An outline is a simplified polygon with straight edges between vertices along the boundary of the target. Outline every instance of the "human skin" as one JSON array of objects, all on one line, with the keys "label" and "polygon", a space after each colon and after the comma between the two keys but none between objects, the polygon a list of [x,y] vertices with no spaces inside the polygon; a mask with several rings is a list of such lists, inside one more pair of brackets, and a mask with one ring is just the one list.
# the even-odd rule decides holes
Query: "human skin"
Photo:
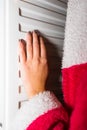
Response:
[{"label": "human skin", "polygon": [[46,50],[44,42],[44,40],[41,36],[37,36],[39,35],[34,31],[32,32],[28,32],[26,35],[26,40],[21,39],[20,41],[19,39],[19,44],[18,51],[20,59],[20,65],[21,77],[23,85],[24,86],[29,99],[36,95],[37,94],[41,92],[45,91],[46,79],[47,81],[48,73],[48,68],[47,57]]}]

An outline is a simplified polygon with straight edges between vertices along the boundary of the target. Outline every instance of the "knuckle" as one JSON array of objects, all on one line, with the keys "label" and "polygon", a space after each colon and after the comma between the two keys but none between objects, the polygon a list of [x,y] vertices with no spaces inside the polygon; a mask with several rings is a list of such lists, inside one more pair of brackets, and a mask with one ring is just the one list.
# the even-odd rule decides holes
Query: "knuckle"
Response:
[{"label": "knuckle", "polygon": [[41,61],[41,62],[43,65],[47,65],[47,63],[48,63],[46,58],[42,58]]},{"label": "knuckle", "polygon": [[40,63],[40,59],[39,58],[35,58],[34,60],[35,64],[39,64]]}]

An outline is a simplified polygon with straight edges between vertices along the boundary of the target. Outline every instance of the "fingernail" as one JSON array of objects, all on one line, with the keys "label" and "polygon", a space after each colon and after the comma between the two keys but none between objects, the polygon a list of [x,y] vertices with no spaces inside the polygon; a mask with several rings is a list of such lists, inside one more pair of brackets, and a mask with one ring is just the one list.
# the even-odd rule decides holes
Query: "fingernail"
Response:
[{"label": "fingernail", "polygon": [[33,32],[34,33],[36,33],[34,29]]},{"label": "fingernail", "polygon": [[22,39],[19,39],[19,43],[20,41]]},{"label": "fingernail", "polygon": [[38,31],[36,30],[33,31],[36,33],[38,33]]},{"label": "fingernail", "polygon": [[19,42],[22,42],[22,39],[19,39]]},{"label": "fingernail", "polygon": [[29,35],[31,32],[32,31],[28,31]]},{"label": "fingernail", "polygon": [[40,32],[37,30],[35,30],[35,34],[36,32],[38,36],[40,36]]}]

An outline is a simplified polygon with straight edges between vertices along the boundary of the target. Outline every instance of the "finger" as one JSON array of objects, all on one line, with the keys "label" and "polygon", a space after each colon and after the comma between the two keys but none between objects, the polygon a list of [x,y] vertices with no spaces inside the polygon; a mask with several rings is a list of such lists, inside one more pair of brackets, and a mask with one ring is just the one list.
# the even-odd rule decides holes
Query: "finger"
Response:
[{"label": "finger", "polygon": [[27,59],[32,59],[33,55],[33,48],[32,41],[33,43],[32,39],[33,41],[32,37],[32,33],[30,32],[29,31],[26,35],[26,46],[27,50],[26,48],[27,54]]},{"label": "finger", "polygon": [[40,54],[39,39],[37,34],[34,30],[33,33],[33,58],[39,58]]},{"label": "finger", "polygon": [[26,45],[24,40],[22,39],[20,40],[19,41],[19,53],[20,61],[21,63],[25,63],[26,61]]},{"label": "finger", "polygon": [[46,49],[43,38],[41,36],[40,38],[40,43],[41,55],[42,58],[46,58],[47,57],[46,50]]}]

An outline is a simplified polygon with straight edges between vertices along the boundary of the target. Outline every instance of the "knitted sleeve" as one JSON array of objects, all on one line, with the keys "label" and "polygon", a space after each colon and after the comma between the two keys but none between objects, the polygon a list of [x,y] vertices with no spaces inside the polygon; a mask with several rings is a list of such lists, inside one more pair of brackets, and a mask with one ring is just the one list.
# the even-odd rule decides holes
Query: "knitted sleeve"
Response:
[{"label": "knitted sleeve", "polygon": [[84,75],[85,70],[87,73],[87,0],[69,0],[68,5],[67,14],[66,25],[65,34],[64,49],[62,65],[63,83],[63,87],[64,99],[67,105],[73,109],[75,105],[76,97],[79,84],[80,80],[81,82],[82,75]]},{"label": "knitted sleeve", "polygon": [[39,94],[35,96],[31,99],[25,104],[24,105],[19,111],[15,120],[12,127],[13,130],[53,130],[54,127],[55,129],[56,130],[56,128],[58,128],[57,130],[64,130],[63,128],[67,126],[68,118],[68,116],[62,105],[55,96],[52,92],[48,91],[44,91],[43,93],[39,93]]},{"label": "knitted sleeve", "polygon": [[76,104],[71,116],[70,121],[70,130],[87,130],[87,72],[84,72],[83,76],[82,74],[82,79],[79,84],[77,92],[76,100]]},{"label": "knitted sleeve", "polygon": [[62,66],[63,82],[63,88],[64,100],[68,108],[71,109],[70,122],[70,126],[69,130],[87,130],[87,0],[69,0],[68,3],[67,16],[65,34],[64,50]]},{"label": "knitted sleeve", "polygon": [[62,106],[59,108],[58,108],[50,110],[47,112],[41,115],[28,126],[26,130],[68,130],[68,117],[66,112]]}]

